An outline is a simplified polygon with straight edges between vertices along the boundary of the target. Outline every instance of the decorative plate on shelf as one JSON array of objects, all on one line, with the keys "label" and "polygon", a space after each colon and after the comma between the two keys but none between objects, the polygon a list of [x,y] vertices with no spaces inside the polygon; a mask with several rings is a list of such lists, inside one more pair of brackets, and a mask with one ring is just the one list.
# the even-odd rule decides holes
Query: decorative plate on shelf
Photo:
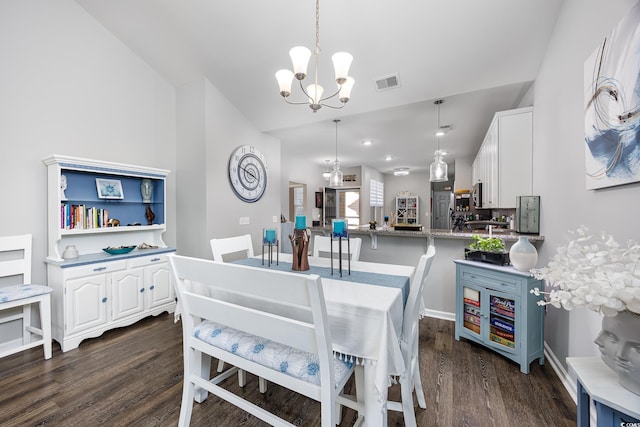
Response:
[{"label": "decorative plate on shelf", "polygon": [[131,252],[132,250],[136,248],[135,244],[134,246],[129,246],[111,247],[103,248],[103,251],[113,255],[124,254]]}]

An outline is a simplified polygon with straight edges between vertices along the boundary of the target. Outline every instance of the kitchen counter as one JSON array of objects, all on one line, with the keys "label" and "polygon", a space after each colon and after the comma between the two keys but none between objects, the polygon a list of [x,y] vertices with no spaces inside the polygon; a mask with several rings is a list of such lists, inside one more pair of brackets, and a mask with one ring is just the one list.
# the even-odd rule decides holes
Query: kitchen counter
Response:
[{"label": "kitchen counter", "polygon": [[[377,236],[394,237],[408,237],[412,238],[468,240],[472,240],[474,235],[480,235],[487,238],[490,234],[485,230],[475,230],[471,232],[465,232],[453,231],[445,229],[434,229],[418,231],[393,230],[393,227],[387,230],[380,229],[372,230],[367,227],[350,227],[348,232],[352,235],[366,235],[370,236],[372,249],[377,249]],[[516,242],[522,234],[511,231],[503,231],[499,229],[492,231],[492,237],[498,237],[507,242]],[[332,229],[328,227],[312,227],[311,232],[329,235]],[[531,242],[544,241],[544,235],[526,235]]]},{"label": "kitchen counter", "polygon": [[[446,229],[432,229],[420,231],[401,231],[376,229],[371,231],[368,226],[349,229],[349,233],[354,237],[363,238],[360,255],[360,261],[376,262],[414,266],[418,263],[420,256],[426,252],[429,245],[434,244],[436,248],[436,254],[429,275],[428,289],[424,296],[425,315],[451,320],[455,320],[455,288],[456,280],[454,260],[464,258],[464,250],[472,241],[474,235],[488,236],[488,232],[484,230],[479,230],[472,232],[459,232]],[[520,234],[504,229],[498,232],[493,231],[492,236],[499,237],[504,240],[507,250],[518,240]],[[313,227],[309,229],[312,235],[330,235],[332,229],[328,227]],[[544,236],[538,235],[526,235],[535,246],[541,245],[544,240]]]}]

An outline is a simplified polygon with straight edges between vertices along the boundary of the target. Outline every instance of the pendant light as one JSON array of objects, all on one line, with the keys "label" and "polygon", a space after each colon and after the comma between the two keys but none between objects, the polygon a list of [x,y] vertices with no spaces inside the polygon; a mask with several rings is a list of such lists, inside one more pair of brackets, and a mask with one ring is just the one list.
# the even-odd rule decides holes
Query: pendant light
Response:
[{"label": "pendant light", "polygon": [[437,100],[433,103],[437,105],[438,111],[438,129],[436,133],[437,139],[437,149],[434,153],[434,162],[430,166],[430,182],[444,182],[448,180],[448,167],[447,163],[442,160],[444,155],[440,148],[440,136],[443,134],[441,130],[440,121],[440,107],[444,100]]},{"label": "pendant light", "polygon": [[333,169],[330,176],[329,183],[329,187],[338,187],[343,186],[343,174],[340,168],[338,160],[338,123],[341,121],[338,119],[333,120],[336,125],[336,155]]},{"label": "pendant light", "polygon": [[325,181],[329,181],[331,176],[330,165],[329,167],[330,160],[325,160],[326,164],[325,170],[322,172],[322,176]]}]

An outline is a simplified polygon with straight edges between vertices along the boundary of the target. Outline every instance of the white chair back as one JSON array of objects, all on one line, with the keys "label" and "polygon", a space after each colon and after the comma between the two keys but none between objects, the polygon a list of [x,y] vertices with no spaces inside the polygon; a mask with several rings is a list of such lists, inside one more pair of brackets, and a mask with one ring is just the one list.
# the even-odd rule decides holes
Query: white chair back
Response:
[{"label": "white chair back", "polygon": [[422,306],[423,295],[426,284],[426,280],[435,256],[436,252],[435,246],[431,245],[428,248],[427,253],[421,256],[410,285],[410,292],[405,306],[402,335],[402,340],[408,342],[413,337],[417,335],[420,315],[420,310]]},{"label": "white chair back", "polygon": [[238,253],[245,252],[247,256],[240,255],[240,259],[245,257],[249,258],[254,256],[254,252],[252,243],[252,239],[250,234],[243,235],[226,238],[214,238],[210,240],[211,247],[214,261],[219,262],[225,262],[222,256]]},{"label": "white chair back", "polygon": [[426,408],[426,402],[420,376],[419,365],[419,328],[420,310],[422,306],[423,295],[427,279],[436,251],[434,246],[430,245],[426,254],[421,256],[410,285],[410,291],[405,308],[401,338],[401,350],[406,370],[401,376],[400,382],[402,402],[390,401],[386,404],[389,410],[402,411],[406,427],[416,427],[416,421],[413,402],[413,393],[415,389],[418,402],[421,408]]},{"label": "white chair back", "polygon": [[[218,384],[234,372],[225,372],[210,380],[208,365],[199,363],[205,354],[228,362],[237,367],[321,402],[322,427],[335,427],[336,404],[344,404],[338,394],[350,375],[336,382],[331,337],[321,280],[318,275],[305,275],[172,255],[170,261],[176,292],[183,305],[184,381],[183,396],[179,425],[184,426],[189,424],[196,386],[227,400],[272,425],[285,425],[278,417],[236,395],[230,398],[230,392]],[[236,350],[228,350],[199,338],[194,331],[214,324],[221,328],[232,328],[234,337],[249,334],[270,349],[276,348],[276,343],[317,356],[319,367],[320,384],[315,384],[306,379],[281,371],[282,363],[273,368],[264,363],[266,359],[285,357],[289,353],[260,356],[245,358],[240,347]],[[189,291],[186,281],[202,283],[208,287],[210,297]]]},{"label": "white chair back", "polygon": [[12,259],[0,259],[0,278],[6,278],[20,275],[19,283],[23,284],[27,284],[31,283],[31,270],[32,248],[32,236],[29,234],[23,235],[0,237],[0,253],[16,252],[16,255],[9,257]]},{"label": "white chair back", "polygon": [[[5,342],[0,342],[0,357],[16,353],[37,346],[43,345],[45,360],[52,357],[50,294],[52,290],[49,286],[31,284],[32,237],[29,233],[25,235],[0,237],[0,324],[21,322],[22,340],[20,344],[10,345]],[[31,324],[32,313],[31,307],[37,305],[39,309],[40,327]]]},{"label": "white chair back", "polygon": [[[322,256],[329,257],[331,253],[331,237],[318,235],[314,236],[313,249],[313,256],[318,257]],[[348,244],[350,247],[351,261],[359,261],[362,239],[360,238],[349,238],[349,245],[346,240],[341,240],[342,244],[342,249],[343,259],[346,259],[348,251]],[[335,254],[339,253],[339,246],[337,240],[333,242],[333,253]]]}]

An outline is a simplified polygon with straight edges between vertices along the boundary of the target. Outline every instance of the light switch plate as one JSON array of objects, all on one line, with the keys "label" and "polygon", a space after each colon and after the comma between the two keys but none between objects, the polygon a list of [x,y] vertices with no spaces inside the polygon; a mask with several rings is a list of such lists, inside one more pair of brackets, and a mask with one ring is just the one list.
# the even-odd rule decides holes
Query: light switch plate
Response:
[{"label": "light switch plate", "polygon": [[240,217],[239,220],[239,224],[242,225],[249,225],[250,223],[250,218],[248,217]]},{"label": "light switch plate", "polygon": [[278,221],[278,216],[275,216],[275,214],[272,218],[272,222],[275,223],[279,222]]}]

